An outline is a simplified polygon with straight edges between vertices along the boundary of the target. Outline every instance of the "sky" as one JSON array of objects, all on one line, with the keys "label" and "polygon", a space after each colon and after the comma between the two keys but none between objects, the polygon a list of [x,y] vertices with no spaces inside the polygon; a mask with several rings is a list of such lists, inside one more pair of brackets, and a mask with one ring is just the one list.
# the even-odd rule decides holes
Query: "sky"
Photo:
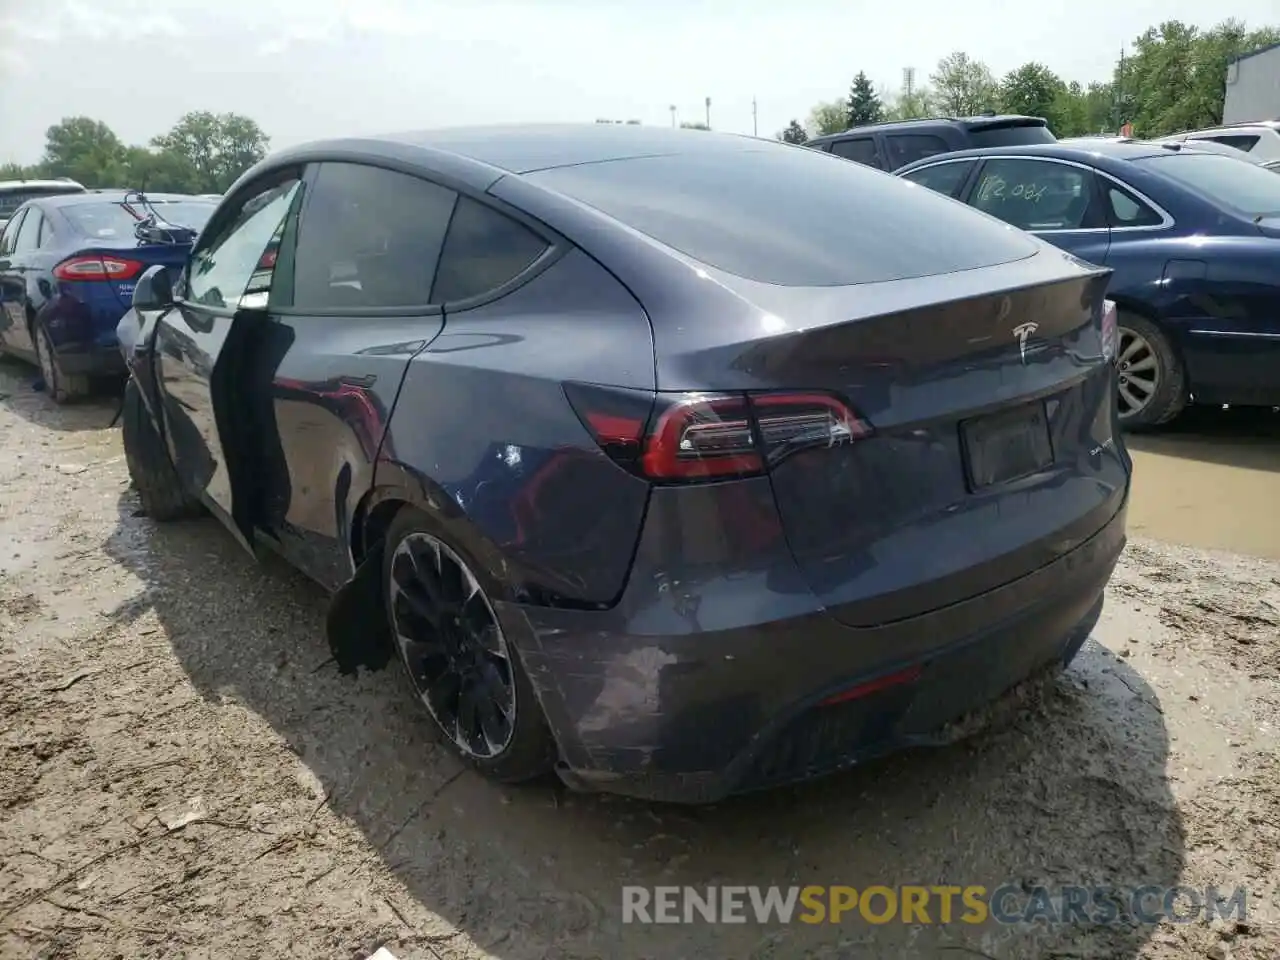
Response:
[{"label": "sky", "polygon": [[793,118],[803,120],[814,103],[843,96],[859,69],[885,88],[899,89],[906,66],[923,82],[941,57],[957,49],[983,61],[999,76],[1027,60],[1040,60],[1070,81],[1108,80],[1122,46],[1161,20],[1176,19],[1206,27],[1231,16],[1255,26],[1280,21],[1276,0],[1081,0],[1040,7],[993,0],[916,0],[900,4],[856,0],[301,0],[0,0],[0,161],[33,162],[41,156],[46,128],[66,116],[87,115],[106,122],[127,143],[146,143],[190,110],[234,111],[255,118],[277,148],[318,138],[475,123],[593,121],[600,117],[670,125],[672,104],[680,120],[703,120],[707,96],[713,128],[771,136]]}]

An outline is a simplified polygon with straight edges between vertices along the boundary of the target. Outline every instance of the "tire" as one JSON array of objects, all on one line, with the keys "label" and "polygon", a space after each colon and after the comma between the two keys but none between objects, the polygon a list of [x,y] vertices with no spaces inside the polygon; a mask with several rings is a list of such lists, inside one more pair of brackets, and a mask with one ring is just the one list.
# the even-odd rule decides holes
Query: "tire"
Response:
[{"label": "tire", "polygon": [[1117,352],[1118,394],[1117,400],[1121,427],[1130,430],[1150,429],[1170,422],[1182,412],[1189,399],[1185,367],[1166,334],[1153,322],[1137,314],[1122,311],[1117,318],[1119,348]]},{"label": "tire", "polygon": [[143,400],[139,385],[131,378],[126,382],[121,417],[123,444],[128,472],[141,501],[145,515],[158,522],[167,522],[197,517],[203,513],[203,505],[184,490],[161,437]]},{"label": "tire", "polygon": [[68,374],[63,370],[45,326],[39,319],[32,323],[32,333],[38,362],[47,394],[55,404],[62,405],[74,402],[88,397],[92,391],[92,382],[86,374]]},{"label": "tire", "polygon": [[[461,550],[446,542],[438,525],[426,514],[411,507],[401,508],[386,534],[382,567],[382,595],[396,656],[418,700],[426,709],[444,744],[461,760],[491,780],[512,785],[542,778],[553,770],[558,751],[531,684],[521,664],[518,650],[504,637],[483,584],[473,572],[476,564]],[[471,711],[468,724],[463,699],[468,690],[493,690],[502,687],[502,696],[472,699],[490,709]],[[449,577],[444,571],[460,564],[458,591],[448,585]],[[435,547],[442,550],[436,569],[441,578],[433,581],[430,568]],[[493,718],[494,736],[482,725],[481,712]],[[471,630],[473,623],[492,623],[481,631]],[[486,644],[472,643],[480,632],[488,638]],[[479,736],[467,736],[463,728],[477,728]],[[439,678],[454,675],[458,671],[457,684]]]}]

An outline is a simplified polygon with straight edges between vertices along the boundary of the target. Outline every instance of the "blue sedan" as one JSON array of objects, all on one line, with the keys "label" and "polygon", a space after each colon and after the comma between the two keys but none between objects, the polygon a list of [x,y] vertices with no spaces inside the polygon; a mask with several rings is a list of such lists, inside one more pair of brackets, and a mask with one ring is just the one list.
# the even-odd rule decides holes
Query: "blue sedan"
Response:
[{"label": "blue sedan", "polygon": [[178,269],[184,264],[193,238],[217,205],[208,200],[180,195],[144,195],[122,191],[82,192],[31,199],[17,209],[0,234],[0,351],[39,365],[48,395],[58,404],[89,394],[93,377],[124,372],[116,339],[116,325],[128,308],[137,277],[154,264]]},{"label": "blue sedan", "polygon": [[1112,269],[1108,297],[1119,305],[1118,405],[1122,423],[1134,429],[1170,422],[1189,403],[1273,406],[1280,403],[1280,178],[1263,167],[1173,144],[1095,142],[982,149],[931,157],[901,168],[895,175],[942,193],[1040,237],[1086,261]]}]

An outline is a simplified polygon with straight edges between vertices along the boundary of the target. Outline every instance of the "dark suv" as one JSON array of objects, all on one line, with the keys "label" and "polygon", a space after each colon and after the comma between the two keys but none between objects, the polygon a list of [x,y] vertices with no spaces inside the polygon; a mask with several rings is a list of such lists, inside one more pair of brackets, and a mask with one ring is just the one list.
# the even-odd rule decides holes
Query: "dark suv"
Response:
[{"label": "dark suv", "polygon": [[890,172],[927,156],[968,149],[999,146],[1018,146],[1057,142],[1043,118],[1014,115],[994,115],[964,118],[940,118],[885,122],[861,126],[839,133],[826,135],[806,142],[806,146]]}]

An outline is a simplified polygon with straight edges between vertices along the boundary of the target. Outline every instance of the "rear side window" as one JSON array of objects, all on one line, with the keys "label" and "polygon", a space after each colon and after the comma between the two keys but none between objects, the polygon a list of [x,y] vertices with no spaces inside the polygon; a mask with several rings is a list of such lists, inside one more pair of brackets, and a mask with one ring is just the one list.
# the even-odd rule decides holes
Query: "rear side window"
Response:
[{"label": "rear side window", "polygon": [[971,145],[976,148],[1007,146],[1022,146],[1036,144],[1057,142],[1054,136],[1045,124],[1001,126],[974,129],[970,131]]},{"label": "rear side window", "polygon": [[949,152],[948,144],[939,137],[931,135],[903,134],[887,136],[887,149],[890,169],[895,169],[925,158]]},{"label": "rear side window", "polygon": [[468,299],[485,294],[503,285],[524,271],[546,250],[548,245],[529,229],[494,209],[462,196],[458,201],[444,244],[432,298],[435,303],[447,303]]},{"label": "rear side window", "polygon": [[950,197],[955,197],[977,161],[968,160],[940,163],[903,174],[902,178]]},{"label": "rear side window", "polygon": [[1192,143],[1201,140],[1208,140],[1248,152],[1260,141],[1260,135],[1216,135],[1211,137],[1187,138]]},{"label": "rear side window", "polygon": [[834,155],[866,165],[878,168],[882,168],[877,152],[874,138],[864,137],[845,140],[835,141],[830,144],[830,152]]},{"label": "rear side window", "polygon": [[1159,226],[1163,221],[1161,215],[1140,199],[1129,191],[1117,185],[1103,180],[1110,226],[1115,228]]},{"label": "rear side window", "polygon": [[703,153],[637,158],[549,169],[525,175],[531,180],[583,202],[698,262],[747,279],[789,286],[837,286],[936,275],[1003,263],[1034,255],[1039,247],[1031,240],[924,189],[809,150],[793,150],[780,145]]},{"label": "rear side window", "polygon": [[294,268],[293,306],[299,309],[380,308],[422,307],[431,303],[431,287],[457,196],[454,191],[414,176],[363,164],[322,163],[310,190],[300,218]]},{"label": "rear side window", "polygon": [[1272,172],[1252,163],[1245,163],[1230,157],[1208,153],[1180,153],[1166,156],[1148,157],[1132,161],[1173,180],[1214,202],[1250,217],[1280,215],[1280,179]]},{"label": "rear side window", "polygon": [[37,242],[39,249],[48,249],[53,247],[56,240],[56,236],[52,222],[48,217],[43,217]]}]

